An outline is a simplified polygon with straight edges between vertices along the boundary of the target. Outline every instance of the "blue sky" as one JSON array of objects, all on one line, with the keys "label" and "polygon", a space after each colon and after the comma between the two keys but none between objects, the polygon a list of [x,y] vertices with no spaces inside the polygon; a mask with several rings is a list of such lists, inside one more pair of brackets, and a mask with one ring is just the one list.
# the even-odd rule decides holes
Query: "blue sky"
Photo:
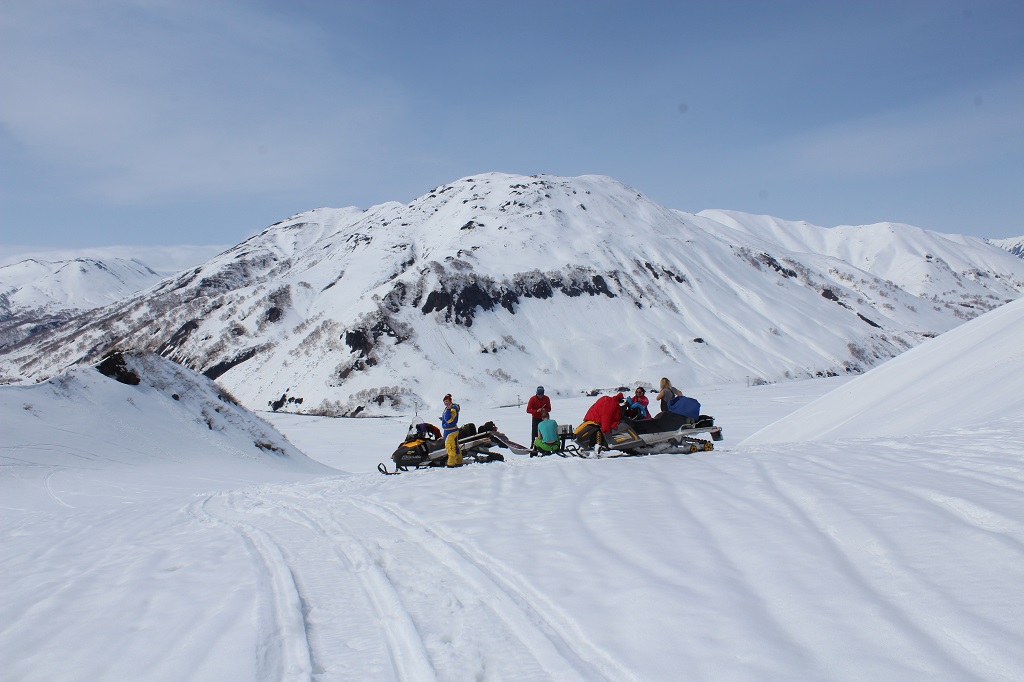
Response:
[{"label": "blue sky", "polygon": [[3,0],[0,14],[0,245],[79,247],[121,244],[232,244],[278,220],[309,208],[409,201],[440,184],[485,171],[613,176],[668,207],[694,212],[707,208],[733,209],[832,226],[890,220],[940,231],[994,237],[1024,236],[1024,3],[1019,0],[756,1],[658,2],[519,0],[512,2],[354,2],[191,0]]}]

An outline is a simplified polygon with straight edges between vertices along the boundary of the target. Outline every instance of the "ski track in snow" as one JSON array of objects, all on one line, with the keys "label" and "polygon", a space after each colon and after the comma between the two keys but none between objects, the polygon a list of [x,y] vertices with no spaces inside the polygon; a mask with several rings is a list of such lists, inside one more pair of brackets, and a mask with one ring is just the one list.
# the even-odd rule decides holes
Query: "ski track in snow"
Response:
[{"label": "ski track in snow", "polygon": [[57,473],[60,473],[58,469],[47,474],[45,481],[45,487],[49,497],[59,504],[67,508],[72,509],[75,507],[63,501],[53,490],[51,482],[52,477]]},{"label": "ski track in snow", "polygon": [[[937,438],[910,451],[897,442],[875,442],[867,453],[845,445],[806,445],[798,456],[770,451],[747,456],[722,453],[631,460],[645,471],[641,482],[651,502],[650,525],[663,527],[690,548],[683,566],[666,562],[661,549],[619,516],[615,501],[622,460],[593,463],[574,460],[516,461],[517,467],[548,467],[557,510],[577,532],[572,545],[585,556],[602,556],[601,572],[615,585],[625,576],[633,589],[657,585],[693,610],[676,617],[703,619],[709,634],[694,634],[678,644],[679,671],[698,679],[718,678],[722,669],[701,661],[701,651],[718,650],[724,659],[739,656],[742,663],[731,679],[770,677],[787,668],[825,679],[850,679],[841,669],[879,678],[899,674],[915,679],[1019,679],[1019,631],[1006,616],[1006,607],[994,618],[975,597],[960,598],[955,583],[966,578],[991,579],[992,569],[978,564],[973,556],[1024,556],[1024,524],[1013,517],[1023,480],[986,442],[977,456],[966,455],[960,442]],[[595,624],[579,622],[504,558],[457,531],[450,521],[439,523],[381,496],[392,480],[352,479],[234,491],[207,498],[203,511],[243,533],[263,567],[260,648],[287,647],[263,658],[264,679],[329,679],[370,672],[378,679],[416,680],[481,679],[643,679],[643,673],[592,640]],[[511,504],[517,490],[508,472],[477,492],[498,505]],[[943,539],[961,546],[947,572]],[[918,542],[912,530],[945,527],[944,539],[928,533]],[[1024,570],[1010,565],[1009,580]]]},{"label": "ski track in snow", "polygon": [[[762,477],[772,496],[787,505],[808,527],[816,531],[835,564],[848,578],[848,583],[861,592],[864,604],[873,605],[884,619],[899,629],[885,638],[906,639],[902,646],[919,652],[919,657],[939,662],[935,674],[950,675],[958,679],[984,679],[994,667],[1009,679],[1019,672],[1018,633],[1002,628],[975,613],[969,604],[960,603],[948,585],[937,585],[931,570],[914,571],[916,560],[904,545],[906,539],[891,536],[889,523],[875,515],[851,511],[864,508],[863,500],[870,498],[872,508],[889,508],[912,524],[918,518],[940,516],[952,528],[948,534],[967,543],[998,542],[1021,554],[1024,525],[961,497],[921,485],[889,485],[883,472],[898,462],[885,463],[868,454],[860,464],[869,463],[867,476],[824,456],[801,460],[801,466],[809,468],[799,476],[782,476],[775,467],[759,462]],[[1007,493],[991,483],[978,497],[997,496]],[[941,454],[956,458],[958,452],[937,450]],[[898,476],[895,480],[908,481],[912,477]],[[949,477],[938,482],[949,486]],[[959,551],[971,555],[966,546]]]},{"label": "ski track in snow", "polygon": [[461,584],[468,585],[487,601],[485,607],[508,626],[508,630],[543,667],[546,677],[553,679],[616,679],[620,680],[633,679],[627,671],[587,641],[573,620],[560,612],[525,582],[516,578],[516,574],[463,538],[454,537],[441,528],[431,528],[393,504],[381,504],[365,498],[357,498],[356,503],[400,532],[404,528],[416,528],[414,533],[440,565],[458,577]]},{"label": "ski track in snow", "polygon": [[[375,678],[413,681],[463,679],[468,669],[476,679],[527,680],[628,680],[637,678],[587,641],[576,623],[494,560],[469,545],[423,524],[398,507],[355,495],[341,495],[328,487],[247,490],[210,496],[193,506],[193,514],[236,529],[254,553],[259,577],[259,671],[266,680],[335,679],[372,673]],[[377,633],[365,633],[365,623],[377,622]],[[381,661],[390,661],[390,669],[381,666]]]}]

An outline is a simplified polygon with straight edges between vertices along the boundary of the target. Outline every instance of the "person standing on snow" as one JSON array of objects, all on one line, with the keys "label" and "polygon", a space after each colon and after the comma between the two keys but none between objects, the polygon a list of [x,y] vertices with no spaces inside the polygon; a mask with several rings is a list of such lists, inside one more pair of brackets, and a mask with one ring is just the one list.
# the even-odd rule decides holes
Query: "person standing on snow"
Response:
[{"label": "person standing on snow", "polygon": [[441,416],[442,435],[448,455],[447,466],[452,467],[462,466],[462,454],[457,445],[457,441],[459,429],[458,420],[460,408],[458,404],[454,404],[450,393],[444,396],[443,401],[445,408]]},{"label": "person standing on snow", "polygon": [[545,394],[544,386],[538,386],[535,395],[530,397],[527,405],[526,410],[532,417],[530,444],[536,440],[538,432],[538,425],[542,420],[539,413],[542,411],[546,414],[550,414],[551,410],[551,404],[549,399]]}]

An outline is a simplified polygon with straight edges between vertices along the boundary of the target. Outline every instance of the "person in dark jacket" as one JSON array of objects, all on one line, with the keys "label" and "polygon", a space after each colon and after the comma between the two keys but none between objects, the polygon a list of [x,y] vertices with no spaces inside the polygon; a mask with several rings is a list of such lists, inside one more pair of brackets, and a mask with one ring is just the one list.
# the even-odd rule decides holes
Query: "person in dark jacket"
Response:
[{"label": "person in dark jacket", "polygon": [[551,410],[551,405],[550,400],[545,394],[544,386],[538,386],[535,395],[530,397],[527,405],[526,410],[532,417],[531,433],[530,444],[536,440],[538,431],[538,425],[542,420],[539,415],[541,411],[550,414]]}]

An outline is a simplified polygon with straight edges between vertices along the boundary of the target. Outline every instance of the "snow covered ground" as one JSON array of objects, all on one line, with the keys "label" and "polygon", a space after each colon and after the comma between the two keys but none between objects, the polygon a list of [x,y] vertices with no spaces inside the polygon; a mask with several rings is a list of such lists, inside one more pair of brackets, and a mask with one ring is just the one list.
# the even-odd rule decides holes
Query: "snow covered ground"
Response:
[{"label": "snow covered ground", "polygon": [[[394,451],[412,418],[343,420],[264,414],[295,448],[213,399],[161,364],[152,369],[160,380],[129,387],[85,369],[41,386],[0,388],[0,657],[8,680],[1024,680],[1024,437],[1019,413],[990,413],[986,421],[940,420],[929,430],[781,443],[755,434],[834,389],[855,413],[878,386],[907,395],[921,375],[896,364],[910,352],[862,377],[702,389],[698,397],[727,437],[710,453],[596,460],[515,457],[501,463],[382,476],[374,468]],[[1021,362],[1002,362],[1000,373],[975,371],[963,353],[1015,356],[1002,341],[1024,331],[1024,309],[1018,301],[956,329],[969,341],[942,344],[943,336],[912,351],[970,390],[1014,406],[1021,393]],[[491,421],[522,441],[530,423],[522,408],[463,403],[464,421]],[[554,418],[577,424],[592,398],[554,400]],[[841,405],[813,412],[818,435],[849,419]],[[952,399],[936,391],[921,398],[942,415]]]}]

